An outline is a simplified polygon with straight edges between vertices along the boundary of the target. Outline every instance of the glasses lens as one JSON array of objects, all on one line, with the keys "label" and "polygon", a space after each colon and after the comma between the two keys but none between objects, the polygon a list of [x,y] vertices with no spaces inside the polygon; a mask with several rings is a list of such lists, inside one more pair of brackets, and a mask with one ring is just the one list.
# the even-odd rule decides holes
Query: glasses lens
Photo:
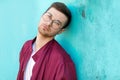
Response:
[{"label": "glasses lens", "polygon": [[61,25],[56,19],[54,22],[53,20],[52,26],[55,30],[56,29],[60,28],[60,24]]},{"label": "glasses lens", "polygon": [[47,22],[51,20],[51,18],[49,14],[47,13],[46,12],[43,16],[44,21],[48,21]]},{"label": "glasses lens", "polygon": [[49,13],[45,13],[42,17],[45,22],[48,22],[52,21],[52,28],[56,29],[60,28],[61,24],[62,23],[58,20],[53,20],[51,19],[51,15]]}]

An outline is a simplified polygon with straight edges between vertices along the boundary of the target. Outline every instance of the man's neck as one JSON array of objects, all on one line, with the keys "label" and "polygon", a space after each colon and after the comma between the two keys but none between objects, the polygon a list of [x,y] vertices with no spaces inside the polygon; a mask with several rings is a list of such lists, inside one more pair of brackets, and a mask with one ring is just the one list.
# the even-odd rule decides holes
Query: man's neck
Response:
[{"label": "man's neck", "polygon": [[39,34],[38,34],[35,41],[35,52],[36,52],[48,42],[52,40],[54,37],[45,37]]}]

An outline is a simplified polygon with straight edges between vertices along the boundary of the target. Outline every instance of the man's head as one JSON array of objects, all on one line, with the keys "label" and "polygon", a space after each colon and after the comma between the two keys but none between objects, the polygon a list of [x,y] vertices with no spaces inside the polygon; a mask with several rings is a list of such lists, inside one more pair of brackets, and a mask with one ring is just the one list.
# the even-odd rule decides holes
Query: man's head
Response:
[{"label": "man's head", "polygon": [[39,33],[47,37],[54,37],[55,35],[60,33],[64,31],[64,28],[66,28],[70,22],[71,18],[71,14],[67,7],[66,8],[65,4],[58,2],[56,2],[52,4],[46,11],[42,16],[40,22],[39,21],[39,26],[38,27]]},{"label": "man's head", "polygon": [[67,21],[65,25],[64,24],[63,28],[66,28],[69,24],[71,20],[71,16],[72,18],[70,10],[68,8],[64,3],[59,2],[55,2],[47,9],[46,13],[51,7],[52,9],[52,7],[56,9],[62,13],[67,17]]}]

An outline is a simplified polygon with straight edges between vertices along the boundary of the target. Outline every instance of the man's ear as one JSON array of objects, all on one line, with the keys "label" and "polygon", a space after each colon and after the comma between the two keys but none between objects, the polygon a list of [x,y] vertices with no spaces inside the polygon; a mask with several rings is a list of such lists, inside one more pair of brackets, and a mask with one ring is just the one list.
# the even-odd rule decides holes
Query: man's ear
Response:
[{"label": "man's ear", "polygon": [[64,29],[62,29],[57,33],[60,34],[66,30]]}]

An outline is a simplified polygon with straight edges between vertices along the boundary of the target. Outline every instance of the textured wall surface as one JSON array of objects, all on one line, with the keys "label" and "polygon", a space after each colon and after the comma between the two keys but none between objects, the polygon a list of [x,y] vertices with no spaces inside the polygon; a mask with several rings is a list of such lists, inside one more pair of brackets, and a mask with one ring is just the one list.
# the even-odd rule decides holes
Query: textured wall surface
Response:
[{"label": "textured wall surface", "polygon": [[[120,1],[118,0],[54,0],[55,1],[60,1],[65,3],[68,4],[73,16],[72,22],[71,23],[69,27],[64,33],[57,36],[56,38],[60,43],[66,50],[70,55],[74,62],[76,66],[76,68],[78,80],[120,80],[120,27],[120,4],[119,6]],[[37,31],[37,27],[40,17],[42,14],[48,7],[53,1],[53,0],[46,0],[47,1],[39,0],[34,1],[32,0],[0,0],[0,80],[16,80],[17,72],[19,68],[19,52],[23,44],[26,40],[31,39],[35,36]]]}]

